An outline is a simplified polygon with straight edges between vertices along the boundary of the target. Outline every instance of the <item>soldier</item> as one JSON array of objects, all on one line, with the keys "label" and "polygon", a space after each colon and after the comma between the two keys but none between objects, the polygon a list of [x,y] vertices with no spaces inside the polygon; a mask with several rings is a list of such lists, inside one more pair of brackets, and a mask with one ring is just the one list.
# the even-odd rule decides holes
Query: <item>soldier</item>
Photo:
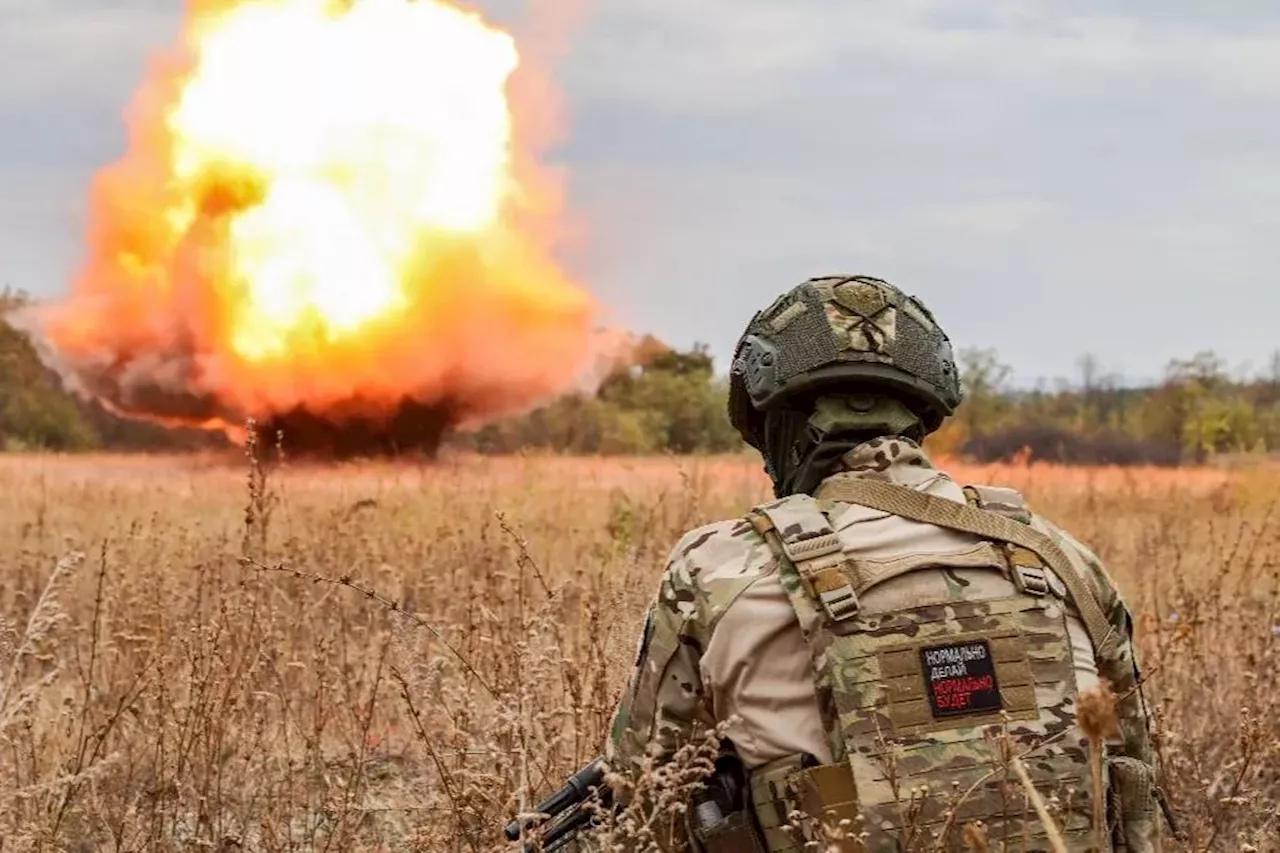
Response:
[{"label": "soldier", "polygon": [[[841,276],[810,279],[755,316],[735,350],[729,404],[733,426],[761,453],[778,498],[738,518],[692,530],[676,545],[645,624],[636,666],[616,714],[606,758],[620,780],[616,799],[637,809],[645,765],[665,761],[717,723],[723,730],[720,768],[741,767],[741,796],[719,777],[691,808],[668,810],[640,849],[798,852],[822,838],[842,851],[959,849],[960,833],[984,833],[994,845],[1010,838],[1022,849],[1115,850],[1158,850],[1154,753],[1127,608],[1097,557],[1009,489],[960,485],[932,465],[921,444],[962,401],[951,344],[924,304],[878,278]],[[1079,720],[1077,699],[1103,681],[1114,691],[1117,726],[1108,701],[1098,721]]]}]

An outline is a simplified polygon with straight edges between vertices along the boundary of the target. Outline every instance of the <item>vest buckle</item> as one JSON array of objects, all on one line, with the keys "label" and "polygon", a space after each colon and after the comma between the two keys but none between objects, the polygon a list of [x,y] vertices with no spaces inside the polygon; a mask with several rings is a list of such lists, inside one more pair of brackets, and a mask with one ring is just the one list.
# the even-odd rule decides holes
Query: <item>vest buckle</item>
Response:
[{"label": "vest buckle", "polygon": [[816,598],[829,618],[837,623],[858,613],[860,605],[856,591],[849,577],[843,569],[842,563],[828,563],[819,567],[803,567],[800,571],[812,597]]},{"label": "vest buckle", "polygon": [[1020,566],[1015,566],[1013,571],[1015,587],[1022,593],[1042,597],[1049,594],[1051,588],[1046,570],[1042,567]]}]

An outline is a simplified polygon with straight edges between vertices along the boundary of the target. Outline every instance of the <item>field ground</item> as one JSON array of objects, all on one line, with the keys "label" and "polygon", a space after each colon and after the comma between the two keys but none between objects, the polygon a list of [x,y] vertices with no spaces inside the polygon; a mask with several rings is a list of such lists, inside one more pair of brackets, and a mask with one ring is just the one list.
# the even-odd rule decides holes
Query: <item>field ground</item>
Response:
[{"label": "field ground", "polygon": [[[451,459],[432,466],[390,463],[253,470],[244,460],[177,457],[0,457],[0,850],[501,850],[501,823],[597,752],[634,651],[640,617],[670,548],[685,528],[738,514],[767,494],[758,466],[746,459]],[[1123,471],[960,467],[957,478],[1023,487],[1037,509],[1072,530],[1106,560],[1139,621],[1149,697],[1159,708],[1166,784],[1188,838],[1169,850],[1280,850],[1280,534],[1280,471]],[[404,613],[365,597],[356,586],[375,591]],[[308,575],[255,569],[247,560]]]}]

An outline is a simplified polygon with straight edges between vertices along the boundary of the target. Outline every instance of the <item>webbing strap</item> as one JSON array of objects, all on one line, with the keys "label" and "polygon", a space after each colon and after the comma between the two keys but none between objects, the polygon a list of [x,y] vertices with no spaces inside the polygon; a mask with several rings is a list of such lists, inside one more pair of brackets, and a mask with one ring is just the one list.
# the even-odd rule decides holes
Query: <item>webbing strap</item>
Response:
[{"label": "webbing strap", "polygon": [[[825,651],[827,643],[822,639],[823,610],[827,619],[837,620],[849,614],[831,611],[830,605],[851,604],[856,611],[857,599],[849,586],[849,599],[825,600],[812,582],[815,574],[812,564],[806,567],[809,571],[808,577],[788,550],[787,538],[794,544],[807,528],[811,541],[827,537],[828,533],[839,542],[826,518],[807,496],[801,501],[793,501],[782,507],[758,507],[749,518],[779,560],[780,579],[791,603],[811,657],[815,679],[815,691],[820,711],[820,717],[832,756],[838,761],[846,756],[846,746],[838,708],[832,687],[834,683],[830,660]],[[847,586],[849,582],[835,566],[828,566],[826,572],[835,572]],[[780,535],[779,521],[791,535],[785,538]],[[837,551],[827,555],[828,559],[841,552]]]},{"label": "webbing strap", "polygon": [[1021,546],[1038,554],[1059,577],[1078,611],[1099,657],[1111,653],[1117,639],[1097,597],[1066,554],[1052,538],[1031,527],[992,512],[976,509],[966,504],[930,495],[895,483],[859,478],[832,478],[818,489],[815,498],[856,504],[912,520],[943,527]]},{"label": "webbing strap", "polygon": [[854,583],[856,573],[852,571],[851,559],[845,554],[839,537],[812,499],[806,497],[802,502],[793,500],[778,506],[756,508],[756,512],[768,519],[783,555],[796,570],[804,588],[813,596],[832,620],[839,621],[857,613],[859,605]]}]

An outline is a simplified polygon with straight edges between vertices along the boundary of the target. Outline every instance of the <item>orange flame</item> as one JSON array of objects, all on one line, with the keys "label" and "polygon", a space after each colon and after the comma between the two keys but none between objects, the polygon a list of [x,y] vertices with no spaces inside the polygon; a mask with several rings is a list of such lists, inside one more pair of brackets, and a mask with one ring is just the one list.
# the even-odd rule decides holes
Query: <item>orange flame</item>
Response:
[{"label": "orange flame", "polygon": [[519,409],[569,386],[587,351],[594,303],[555,262],[550,234],[558,210],[508,98],[521,60],[513,38],[472,12],[438,0],[190,0],[182,50],[158,64],[130,115],[131,142],[126,157],[101,172],[94,191],[89,256],[69,299],[47,315],[44,326],[60,356],[89,388],[124,410],[169,419],[232,421],[294,410],[391,409],[405,400],[446,404],[461,418]]}]

